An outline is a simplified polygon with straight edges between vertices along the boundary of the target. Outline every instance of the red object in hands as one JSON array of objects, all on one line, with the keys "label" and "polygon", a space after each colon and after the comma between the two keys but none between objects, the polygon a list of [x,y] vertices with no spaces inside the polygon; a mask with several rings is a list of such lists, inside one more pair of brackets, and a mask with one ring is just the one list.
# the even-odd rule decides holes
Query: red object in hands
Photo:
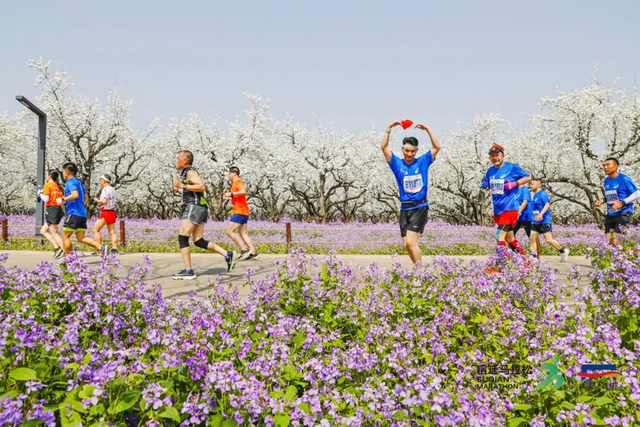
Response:
[{"label": "red object in hands", "polygon": [[405,130],[410,127],[413,123],[411,120],[405,119],[400,122],[404,130]]},{"label": "red object in hands", "polygon": [[510,191],[517,187],[519,185],[515,182],[506,181],[506,182],[504,185],[505,190]]}]

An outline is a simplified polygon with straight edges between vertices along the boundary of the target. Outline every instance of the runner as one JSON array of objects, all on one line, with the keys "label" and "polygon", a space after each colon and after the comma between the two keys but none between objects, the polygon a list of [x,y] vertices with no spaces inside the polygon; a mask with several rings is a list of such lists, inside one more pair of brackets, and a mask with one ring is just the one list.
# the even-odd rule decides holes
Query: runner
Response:
[{"label": "runner", "polygon": [[118,254],[117,246],[118,242],[118,238],[115,230],[116,216],[115,208],[116,202],[116,191],[111,185],[111,176],[106,174],[100,177],[100,183],[103,188],[99,198],[94,198],[94,201],[99,204],[101,213],[93,228],[94,238],[101,247],[103,253],[107,253],[107,245],[102,246],[102,237],[99,231],[106,225],[110,236],[112,245],[111,254]]},{"label": "runner", "polygon": [[58,183],[59,175],[59,171],[51,170],[47,176],[42,190],[37,193],[45,204],[45,218],[46,222],[41,229],[41,233],[54,246],[54,258],[58,259],[64,255],[62,238],[58,231],[59,224],[63,216],[63,211],[57,200],[63,197],[63,193]]},{"label": "runner", "polygon": [[257,259],[259,256],[254,247],[248,233],[248,228],[249,208],[247,202],[245,186],[239,176],[239,168],[232,166],[229,170],[229,179],[232,184],[230,192],[223,194],[224,200],[232,200],[232,215],[226,231],[228,235],[241,249],[240,260]]},{"label": "runner", "polygon": [[432,149],[424,155],[416,158],[418,150],[418,140],[414,137],[404,137],[402,146],[403,160],[396,156],[392,151],[389,145],[389,141],[391,129],[401,124],[400,120],[390,124],[383,135],[381,146],[382,151],[396,179],[399,189],[401,203],[399,224],[404,245],[411,260],[414,264],[422,260],[422,256],[418,241],[427,221],[429,206],[427,199],[428,187],[428,170],[441,148],[439,141],[427,126],[420,124],[415,125],[416,129],[425,130],[428,134],[432,144]]},{"label": "runner", "polygon": [[610,238],[615,238],[616,234],[624,232],[620,226],[625,226],[631,223],[633,212],[633,202],[640,198],[640,192],[635,184],[629,176],[618,172],[619,163],[616,158],[611,157],[606,159],[603,165],[604,172],[607,176],[604,180],[605,194],[605,198],[595,202],[595,206],[598,207],[606,203],[608,207],[605,223],[605,234]]},{"label": "runner", "polygon": [[550,200],[546,192],[542,188],[542,184],[540,179],[533,179],[531,182],[531,191],[533,191],[532,203],[533,207],[534,222],[532,226],[531,241],[532,258],[539,259],[540,249],[539,236],[542,235],[545,241],[555,248],[560,252],[561,262],[566,262],[569,254],[569,250],[562,247],[552,236],[552,219],[550,209]]},{"label": "runner", "polygon": [[76,177],[77,171],[77,167],[74,163],[68,162],[63,165],[63,176],[65,180],[64,196],[58,200],[59,204],[65,203],[66,218],[63,228],[63,237],[62,237],[64,253],[67,255],[71,252],[71,235],[75,233],[77,240],[100,251],[100,245],[90,237],[85,236],[87,225],[87,214],[85,206],[88,202],[88,197],[85,189],[82,183]]},{"label": "runner", "polygon": [[504,162],[504,148],[494,142],[489,152],[489,158],[493,166],[489,168],[482,183],[481,188],[491,191],[494,211],[494,220],[497,225],[496,237],[498,246],[506,247],[508,243],[513,250],[525,255],[515,238],[513,231],[518,219],[518,210],[520,205],[518,201],[518,193],[516,189],[530,181],[530,175],[516,164]]},{"label": "runner", "polygon": [[235,266],[238,255],[236,251],[226,251],[216,244],[204,239],[204,225],[207,221],[208,213],[208,207],[205,197],[206,187],[197,171],[193,166],[193,155],[191,151],[183,150],[178,153],[176,164],[177,169],[181,171],[181,175],[173,184],[174,193],[181,193],[183,208],[178,238],[180,251],[186,268],[173,275],[173,280],[191,280],[197,277],[192,269],[189,236],[193,237],[195,246],[218,254],[224,257],[227,263],[227,268],[230,272]]},{"label": "runner", "polygon": [[[518,221],[513,231],[514,236],[517,240],[517,232],[522,228],[524,228],[526,234],[529,239],[531,238],[531,230],[533,218],[531,198],[531,194],[527,185],[525,184],[518,189],[518,200],[520,204]],[[537,248],[540,248],[539,244]]]}]

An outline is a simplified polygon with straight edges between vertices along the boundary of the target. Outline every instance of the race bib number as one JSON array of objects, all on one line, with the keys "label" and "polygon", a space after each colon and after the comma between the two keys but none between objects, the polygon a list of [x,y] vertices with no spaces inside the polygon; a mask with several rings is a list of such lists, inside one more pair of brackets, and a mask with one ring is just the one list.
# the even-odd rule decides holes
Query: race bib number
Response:
[{"label": "race bib number", "polygon": [[612,204],[617,201],[619,200],[618,197],[617,190],[606,190],[605,193],[605,197],[607,201],[607,203]]},{"label": "race bib number", "polygon": [[534,216],[536,216],[540,214],[540,211],[538,210],[534,210],[533,213]]},{"label": "race bib number", "polygon": [[505,180],[503,179],[496,179],[492,178],[491,180],[490,178],[490,189],[492,194],[501,195],[505,194],[504,193],[504,186]]},{"label": "race bib number", "polygon": [[417,193],[423,188],[423,184],[422,175],[418,174],[419,175],[405,176],[403,181],[404,191],[407,193]]}]

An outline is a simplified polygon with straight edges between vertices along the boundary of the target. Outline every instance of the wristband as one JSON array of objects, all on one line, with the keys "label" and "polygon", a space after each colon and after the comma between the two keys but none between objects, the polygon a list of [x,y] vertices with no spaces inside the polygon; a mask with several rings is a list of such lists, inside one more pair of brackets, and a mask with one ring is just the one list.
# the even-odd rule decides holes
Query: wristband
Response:
[{"label": "wristband", "polygon": [[389,134],[390,134],[391,130],[390,129],[386,129],[385,132]]}]

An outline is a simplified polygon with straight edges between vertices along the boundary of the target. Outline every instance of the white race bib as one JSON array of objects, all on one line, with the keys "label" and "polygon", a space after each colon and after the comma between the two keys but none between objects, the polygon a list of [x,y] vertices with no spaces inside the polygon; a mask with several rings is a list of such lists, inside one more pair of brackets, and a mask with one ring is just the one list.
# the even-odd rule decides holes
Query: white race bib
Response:
[{"label": "white race bib", "polygon": [[422,176],[423,175],[419,174],[417,175],[405,176],[403,180],[403,185],[405,193],[417,193],[424,187],[423,183]]},{"label": "white race bib", "polygon": [[538,210],[534,210],[533,213],[534,216],[536,216],[540,214],[540,211]]},{"label": "white race bib", "polygon": [[608,203],[611,204],[619,200],[618,197],[617,190],[606,190],[605,193],[605,197]]},{"label": "white race bib", "polygon": [[497,179],[491,178],[490,181],[490,189],[492,194],[501,195],[505,194],[504,193],[504,186],[505,180],[503,179]]}]

